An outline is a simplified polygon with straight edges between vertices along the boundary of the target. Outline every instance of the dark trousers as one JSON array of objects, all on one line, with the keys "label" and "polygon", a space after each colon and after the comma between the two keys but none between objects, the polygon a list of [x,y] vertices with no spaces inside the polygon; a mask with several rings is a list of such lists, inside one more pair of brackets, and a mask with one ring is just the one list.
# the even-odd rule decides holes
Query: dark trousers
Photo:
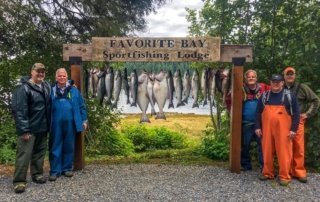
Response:
[{"label": "dark trousers", "polygon": [[262,148],[261,143],[261,138],[258,137],[255,133],[255,128],[253,123],[245,123],[243,124],[242,125],[242,137],[241,156],[241,165],[243,169],[247,170],[251,170],[252,168],[250,153],[250,149],[251,143],[252,141],[256,141],[257,145],[258,159],[261,169],[263,166]]},{"label": "dark trousers", "polygon": [[28,141],[22,140],[20,136],[17,137],[17,148],[16,155],[15,170],[13,178],[13,184],[22,183],[26,183],[27,181],[26,179],[29,165],[30,163],[30,170],[32,178],[34,178],[39,175],[43,175],[43,168],[45,155],[47,147],[47,133],[38,133],[36,134],[32,134],[31,138]]}]

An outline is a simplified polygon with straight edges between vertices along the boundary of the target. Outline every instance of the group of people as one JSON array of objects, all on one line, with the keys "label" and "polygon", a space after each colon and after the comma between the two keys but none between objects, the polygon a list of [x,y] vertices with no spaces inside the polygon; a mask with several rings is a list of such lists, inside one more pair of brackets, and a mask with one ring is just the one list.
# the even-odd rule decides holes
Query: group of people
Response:
[{"label": "group of people", "polygon": [[49,141],[49,151],[50,173],[49,180],[54,181],[60,176],[72,177],[75,141],[75,135],[88,128],[87,113],[83,98],[78,90],[68,79],[68,75],[66,69],[62,68],[57,69],[55,77],[56,82],[52,85],[45,80],[45,66],[41,63],[35,63],[31,69],[31,76],[21,78],[21,83],[14,94],[14,103],[15,107],[13,112],[16,124],[17,134],[17,150],[16,155],[15,170],[13,178],[14,192],[21,193],[25,191],[27,183],[27,174],[30,163],[31,178],[33,182],[42,184],[46,182],[47,178],[43,175],[43,168],[45,155],[47,148],[48,132],[50,132]]},{"label": "group of people", "polygon": [[263,181],[275,178],[274,167],[274,156],[277,155],[279,170],[278,178],[281,186],[287,186],[293,177],[303,183],[307,183],[307,174],[304,163],[305,158],[304,133],[304,125],[307,119],[315,115],[319,109],[320,101],[317,95],[306,85],[296,81],[296,70],[292,67],[286,67],[282,74],[275,74],[271,76],[270,82],[270,86],[263,83],[257,82],[257,73],[253,70],[248,70],[244,76],[245,80],[243,90],[242,138],[241,155],[241,166],[243,171],[252,170],[250,154],[250,145],[252,141],[256,141],[257,145],[258,160],[262,172],[258,179]]},{"label": "group of people", "polygon": [[[15,193],[21,193],[25,191],[27,182],[26,178],[29,165],[32,179],[35,183],[45,183],[47,179],[43,175],[44,160],[47,147],[48,132],[50,132],[49,143],[50,181],[54,181],[60,176],[72,177],[75,141],[76,134],[86,130],[88,126],[86,107],[82,96],[76,87],[69,81],[66,69],[60,67],[56,72],[56,81],[54,85],[44,80],[46,67],[41,63],[35,63],[31,69],[31,76],[22,78],[21,83],[16,92],[14,116],[18,135],[17,140],[16,164],[13,180]],[[257,72],[249,69],[244,76],[245,80],[243,90],[242,138],[241,159],[242,171],[252,170],[250,154],[251,141],[257,141],[258,159],[262,172],[259,180],[275,179],[273,164],[275,153],[278,159],[280,185],[287,186],[292,178],[296,178],[301,182],[307,183],[307,174],[304,165],[304,125],[307,119],[316,114],[320,104],[319,98],[307,85],[296,82],[296,70],[292,67],[287,67],[282,74],[273,74],[269,85],[257,82]]]}]

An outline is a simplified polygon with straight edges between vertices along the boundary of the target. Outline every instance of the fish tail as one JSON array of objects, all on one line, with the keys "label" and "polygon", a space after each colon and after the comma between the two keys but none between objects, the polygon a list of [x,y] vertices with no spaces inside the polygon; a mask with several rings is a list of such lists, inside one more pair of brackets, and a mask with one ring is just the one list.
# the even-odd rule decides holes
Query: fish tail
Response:
[{"label": "fish tail", "polygon": [[146,123],[144,122],[150,123],[150,121],[146,114],[142,114],[140,121],[140,123]]},{"label": "fish tail", "polygon": [[169,103],[168,109],[173,108],[174,108],[174,107],[173,103]]},{"label": "fish tail", "polygon": [[161,113],[159,112],[155,118],[156,119],[162,119],[166,120],[165,114],[162,112]]},{"label": "fish tail", "polygon": [[179,102],[181,103],[178,103],[176,107],[182,106],[186,106],[185,105],[183,102]]},{"label": "fish tail", "polygon": [[199,108],[199,107],[198,103],[194,103],[192,106],[192,108],[196,108],[195,107]]}]

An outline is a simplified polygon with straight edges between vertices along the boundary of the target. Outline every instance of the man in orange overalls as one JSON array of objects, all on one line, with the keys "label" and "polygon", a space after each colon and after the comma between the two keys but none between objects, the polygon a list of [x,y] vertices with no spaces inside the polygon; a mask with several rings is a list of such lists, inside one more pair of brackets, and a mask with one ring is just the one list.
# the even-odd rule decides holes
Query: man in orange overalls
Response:
[{"label": "man in orange overalls", "polygon": [[305,183],[307,182],[307,173],[304,165],[305,153],[304,132],[305,127],[304,126],[306,121],[317,113],[320,105],[320,101],[317,95],[305,84],[296,82],[296,70],[292,67],[286,67],[283,72],[285,81],[285,87],[283,88],[290,90],[290,92],[296,96],[298,100],[300,111],[300,119],[299,126],[296,137],[293,140],[293,158],[291,172],[292,177],[297,178],[300,182]]},{"label": "man in orange overalls", "polygon": [[290,91],[286,91],[283,89],[284,83],[282,75],[276,74],[271,76],[271,90],[266,92],[260,97],[257,108],[255,127],[255,131],[258,136],[262,138],[262,149],[264,164],[262,174],[258,179],[263,180],[274,179],[274,170],[273,163],[275,154],[277,155],[279,167],[279,177],[281,186],[287,186],[291,180],[290,172],[292,157],[292,140],[295,136],[298,128],[299,120],[299,108],[297,99]]}]

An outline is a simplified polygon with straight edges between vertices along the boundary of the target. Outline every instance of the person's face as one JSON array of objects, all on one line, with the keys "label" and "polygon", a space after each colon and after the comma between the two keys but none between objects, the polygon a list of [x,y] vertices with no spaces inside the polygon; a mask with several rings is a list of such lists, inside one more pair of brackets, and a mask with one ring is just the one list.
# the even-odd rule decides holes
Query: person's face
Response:
[{"label": "person's face", "polygon": [[255,73],[254,72],[250,72],[247,74],[246,81],[245,81],[248,85],[252,85],[256,84],[257,80],[257,77]]},{"label": "person's face", "polygon": [[274,92],[280,92],[282,90],[284,83],[284,81],[271,81],[271,91]]},{"label": "person's face", "polygon": [[58,73],[57,71],[56,80],[57,81],[60,86],[61,84],[61,86],[66,84],[68,78],[67,73],[63,71],[59,71]]},{"label": "person's face", "polygon": [[286,72],[288,73],[284,75],[285,82],[291,84],[289,83],[294,83],[296,76],[296,74],[294,72],[290,71],[288,72]]},{"label": "person's face", "polygon": [[31,78],[34,83],[38,83],[38,84],[44,81],[45,75],[45,70],[43,69],[38,69],[36,70],[32,70],[31,73]]}]

